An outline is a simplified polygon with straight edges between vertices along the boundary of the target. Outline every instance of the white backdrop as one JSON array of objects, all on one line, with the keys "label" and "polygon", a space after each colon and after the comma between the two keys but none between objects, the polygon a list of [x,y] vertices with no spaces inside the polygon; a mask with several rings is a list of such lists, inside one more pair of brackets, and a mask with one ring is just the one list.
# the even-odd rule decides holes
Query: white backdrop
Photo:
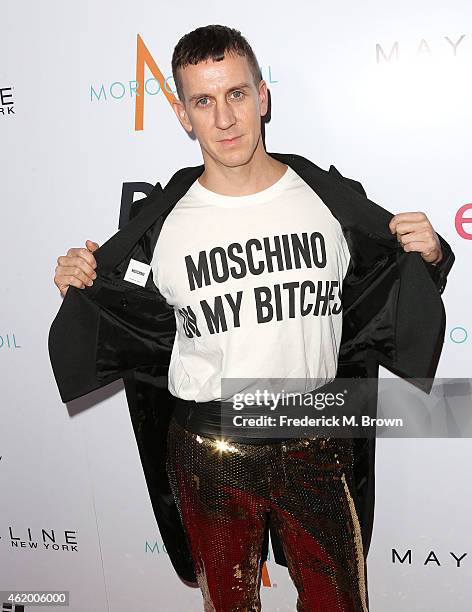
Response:
[{"label": "white backdrop", "polygon": [[[165,77],[171,76],[170,61],[174,44],[187,31],[212,22],[238,27],[252,44],[272,94],[272,119],[266,129],[267,150],[304,154],[326,170],[332,163],[346,176],[362,181],[369,197],[391,211],[423,210],[457,255],[444,296],[447,312],[447,331],[438,377],[470,377],[470,277],[468,273],[472,225],[456,222],[457,210],[472,201],[470,174],[471,109],[472,5],[465,0],[412,0],[351,2],[347,0],[255,3],[187,2],[19,0],[0,4],[0,133],[2,284],[0,307],[0,486],[0,589],[69,590],[71,611],[195,612],[202,609],[200,592],[181,583],[170,564],[153,516],[121,383],[67,405],[61,403],[49,363],[46,334],[62,300],[52,281],[57,256],[90,238],[100,244],[117,231],[123,183],[165,183],[176,168],[201,162],[199,147],[181,129],[165,96],[151,80],[145,97],[144,130],[135,130],[135,98],[128,83],[136,79],[136,47],[139,34]],[[465,439],[379,439],[377,447],[377,498],[373,539],[367,562],[372,612],[471,610],[471,554],[469,466],[472,456],[471,440]],[[264,611],[295,611],[295,593],[285,569],[268,560],[269,584],[262,587]]]}]

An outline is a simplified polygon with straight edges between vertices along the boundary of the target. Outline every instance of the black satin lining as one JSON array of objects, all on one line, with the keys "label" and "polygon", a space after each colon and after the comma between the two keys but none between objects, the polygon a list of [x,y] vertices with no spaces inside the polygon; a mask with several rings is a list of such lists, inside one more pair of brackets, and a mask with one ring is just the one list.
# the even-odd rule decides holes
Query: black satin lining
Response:
[{"label": "black satin lining", "polygon": [[130,286],[124,281],[114,281],[98,277],[94,283],[97,287],[94,293],[94,300],[100,303],[101,309],[97,340],[96,367],[97,379],[102,380],[117,372],[145,366],[158,365],[167,372],[176,331],[174,309],[168,305],[160,294]]},{"label": "black satin lining", "polygon": [[[344,360],[354,359],[356,355],[365,353],[366,349],[374,349],[385,355],[391,362],[395,361],[395,348],[396,326],[395,314],[400,286],[397,258],[402,249],[394,237],[390,240],[363,234],[353,228],[343,230],[351,255],[351,262],[343,284],[342,302],[343,306],[343,326],[339,359]],[[379,294],[383,299],[378,299]]]},{"label": "black satin lining", "polygon": [[377,281],[380,270],[396,263],[397,253],[401,252],[402,248],[394,237],[388,239],[374,235],[367,234],[354,228],[343,228],[343,233],[349,248],[351,259],[343,285],[343,309],[345,313],[360,297],[364,297],[365,292],[371,285],[373,280]]},{"label": "black satin lining", "polygon": [[175,315],[173,309],[158,290],[154,282],[151,269],[144,288],[123,280],[131,258],[146,263],[151,262],[156,239],[165,218],[161,217],[157,222],[151,225],[125,259],[105,274],[99,274],[91,289],[92,298],[99,304],[101,312],[96,345],[96,375],[98,380],[102,380],[121,371],[155,365],[163,375],[167,375],[176,329]]},{"label": "black satin lining", "polygon": [[[158,235],[162,227],[164,220],[163,216],[159,220],[152,224],[142,236],[139,241],[135,246],[132,253],[130,254],[111,271],[106,273],[107,278],[111,280],[121,281],[125,275],[131,258],[150,264],[153,254]],[[151,295],[160,295],[158,290],[153,280],[152,270],[148,276],[146,284],[143,290]],[[128,286],[136,289],[137,285],[123,281]]]}]

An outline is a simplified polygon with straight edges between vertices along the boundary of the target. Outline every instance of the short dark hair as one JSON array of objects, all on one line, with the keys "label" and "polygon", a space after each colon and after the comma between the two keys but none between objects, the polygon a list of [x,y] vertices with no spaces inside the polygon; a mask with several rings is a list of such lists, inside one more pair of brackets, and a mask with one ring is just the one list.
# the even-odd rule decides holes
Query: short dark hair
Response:
[{"label": "short dark hair", "polygon": [[196,29],[186,34],[180,39],[175,47],[172,58],[172,71],[179,99],[183,101],[183,90],[178,68],[183,68],[190,64],[194,65],[207,60],[220,61],[224,59],[225,53],[233,53],[247,58],[256,86],[261,81],[262,77],[259,65],[255,55],[250,45],[240,31],[226,26],[218,25],[208,25]]}]

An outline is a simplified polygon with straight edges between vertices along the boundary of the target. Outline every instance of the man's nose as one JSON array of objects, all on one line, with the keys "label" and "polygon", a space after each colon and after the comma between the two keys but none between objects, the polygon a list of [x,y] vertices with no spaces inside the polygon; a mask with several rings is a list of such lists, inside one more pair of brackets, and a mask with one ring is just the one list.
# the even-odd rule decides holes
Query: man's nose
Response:
[{"label": "man's nose", "polygon": [[222,129],[226,129],[232,126],[235,122],[235,117],[232,109],[230,105],[227,101],[217,103],[216,108],[216,115],[215,119],[216,127]]}]

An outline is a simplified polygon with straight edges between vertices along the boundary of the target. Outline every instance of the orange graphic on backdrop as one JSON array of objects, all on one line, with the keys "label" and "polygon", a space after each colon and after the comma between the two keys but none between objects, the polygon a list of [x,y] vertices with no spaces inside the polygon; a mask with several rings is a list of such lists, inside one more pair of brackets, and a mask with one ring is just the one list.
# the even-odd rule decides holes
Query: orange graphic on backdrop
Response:
[{"label": "orange graphic on backdrop", "polygon": [[264,562],[262,568],[262,582],[263,586],[268,587],[272,587],[268,571],[266,562]]},{"label": "orange graphic on backdrop", "polygon": [[159,83],[161,89],[170,104],[177,101],[173,93],[169,91],[165,82],[165,78],[159,68],[151,54],[138,33],[137,38],[136,71],[137,93],[136,97],[135,114],[135,131],[139,131],[143,130],[144,116],[144,109],[145,91],[144,87],[145,79],[145,66],[148,66],[153,76]]}]

